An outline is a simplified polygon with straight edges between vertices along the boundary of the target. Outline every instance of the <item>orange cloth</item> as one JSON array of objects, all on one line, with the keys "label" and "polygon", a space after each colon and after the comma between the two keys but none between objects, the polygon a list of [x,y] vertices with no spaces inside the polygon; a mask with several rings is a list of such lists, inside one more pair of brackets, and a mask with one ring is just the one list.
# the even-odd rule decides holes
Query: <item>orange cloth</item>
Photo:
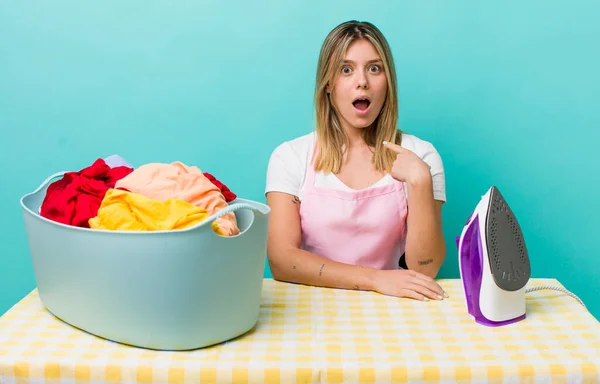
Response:
[{"label": "orange cloth", "polygon": [[[180,162],[174,162],[170,164],[154,163],[145,164],[141,166],[115,184],[115,188],[121,189],[140,194],[149,198],[158,200],[179,199],[206,210],[210,216],[229,205],[218,187],[213,184],[202,172],[197,166],[188,166]],[[231,236],[239,233],[235,214],[230,212],[217,219],[216,223],[225,236]]]},{"label": "orange cloth", "polygon": [[[197,207],[182,200],[170,199],[163,201],[148,198],[142,195],[115,189],[109,189],[101,203],[97,216],[89,219],[89,226],[93,229],[137,231],[175,230],[191,227],[207,219],[209,215],[205,209]],[[223,234],[214,220],[211,227],[217,234]]]}]

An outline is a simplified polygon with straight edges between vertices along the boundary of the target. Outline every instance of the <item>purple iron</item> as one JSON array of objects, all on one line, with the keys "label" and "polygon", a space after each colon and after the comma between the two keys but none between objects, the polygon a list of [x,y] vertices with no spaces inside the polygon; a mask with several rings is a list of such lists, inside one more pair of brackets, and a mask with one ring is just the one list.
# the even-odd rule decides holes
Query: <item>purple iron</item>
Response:
[{"label": "purple iron", "polygon": [[510,324],[526,318],[526,286],[531,274],[529,257],[519,223],[512,211],[497,188],[493,185],[479,202],[457,240],[460,273],[466,298],[467,309],[477,323],[488,326],[500,326]]}]

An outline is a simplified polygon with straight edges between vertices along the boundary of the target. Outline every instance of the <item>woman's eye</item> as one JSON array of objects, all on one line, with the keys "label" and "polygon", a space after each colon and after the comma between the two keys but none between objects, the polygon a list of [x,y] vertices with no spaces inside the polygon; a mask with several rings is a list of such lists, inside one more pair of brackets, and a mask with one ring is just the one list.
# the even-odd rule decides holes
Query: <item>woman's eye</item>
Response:
[{"label": "woman's eye", "polygon": [[377,65],[371,65],[370,68],[369,68],[371,72],[378,73],[380,71],[380,67]]},{"label": "woman's eye", "polygon": [[341,70],[343,74],[349,74],[351,72],[351,68],[348,66],[343,66]]}]

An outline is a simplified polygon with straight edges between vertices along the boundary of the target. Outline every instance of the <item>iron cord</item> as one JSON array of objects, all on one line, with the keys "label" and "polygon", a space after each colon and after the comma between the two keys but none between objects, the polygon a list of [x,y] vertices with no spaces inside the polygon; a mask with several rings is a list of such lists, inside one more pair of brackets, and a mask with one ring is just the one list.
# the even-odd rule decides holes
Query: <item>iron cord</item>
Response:
[{"label": "iron cord", "polygon": [[571,292],[564,288],[557,286],[548,285],[544,285],[542,286],[532,287],[526,289],[525,293],[528,293],[541,290],[554,290],[562,292],[576,299],[583,307],[587,309],[587,308],[581,299]]}]

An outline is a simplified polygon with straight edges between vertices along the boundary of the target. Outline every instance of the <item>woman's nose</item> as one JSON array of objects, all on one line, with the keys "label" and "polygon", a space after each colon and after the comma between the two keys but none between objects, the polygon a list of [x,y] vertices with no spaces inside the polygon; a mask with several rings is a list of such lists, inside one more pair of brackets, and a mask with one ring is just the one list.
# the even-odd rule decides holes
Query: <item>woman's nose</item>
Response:
[{"label": "woman's nose", "polygon": [[366,89],[368,86],[368,82],[367,78],[363,72],[359,72],[357,76],[357,88],[361,88]]}]

